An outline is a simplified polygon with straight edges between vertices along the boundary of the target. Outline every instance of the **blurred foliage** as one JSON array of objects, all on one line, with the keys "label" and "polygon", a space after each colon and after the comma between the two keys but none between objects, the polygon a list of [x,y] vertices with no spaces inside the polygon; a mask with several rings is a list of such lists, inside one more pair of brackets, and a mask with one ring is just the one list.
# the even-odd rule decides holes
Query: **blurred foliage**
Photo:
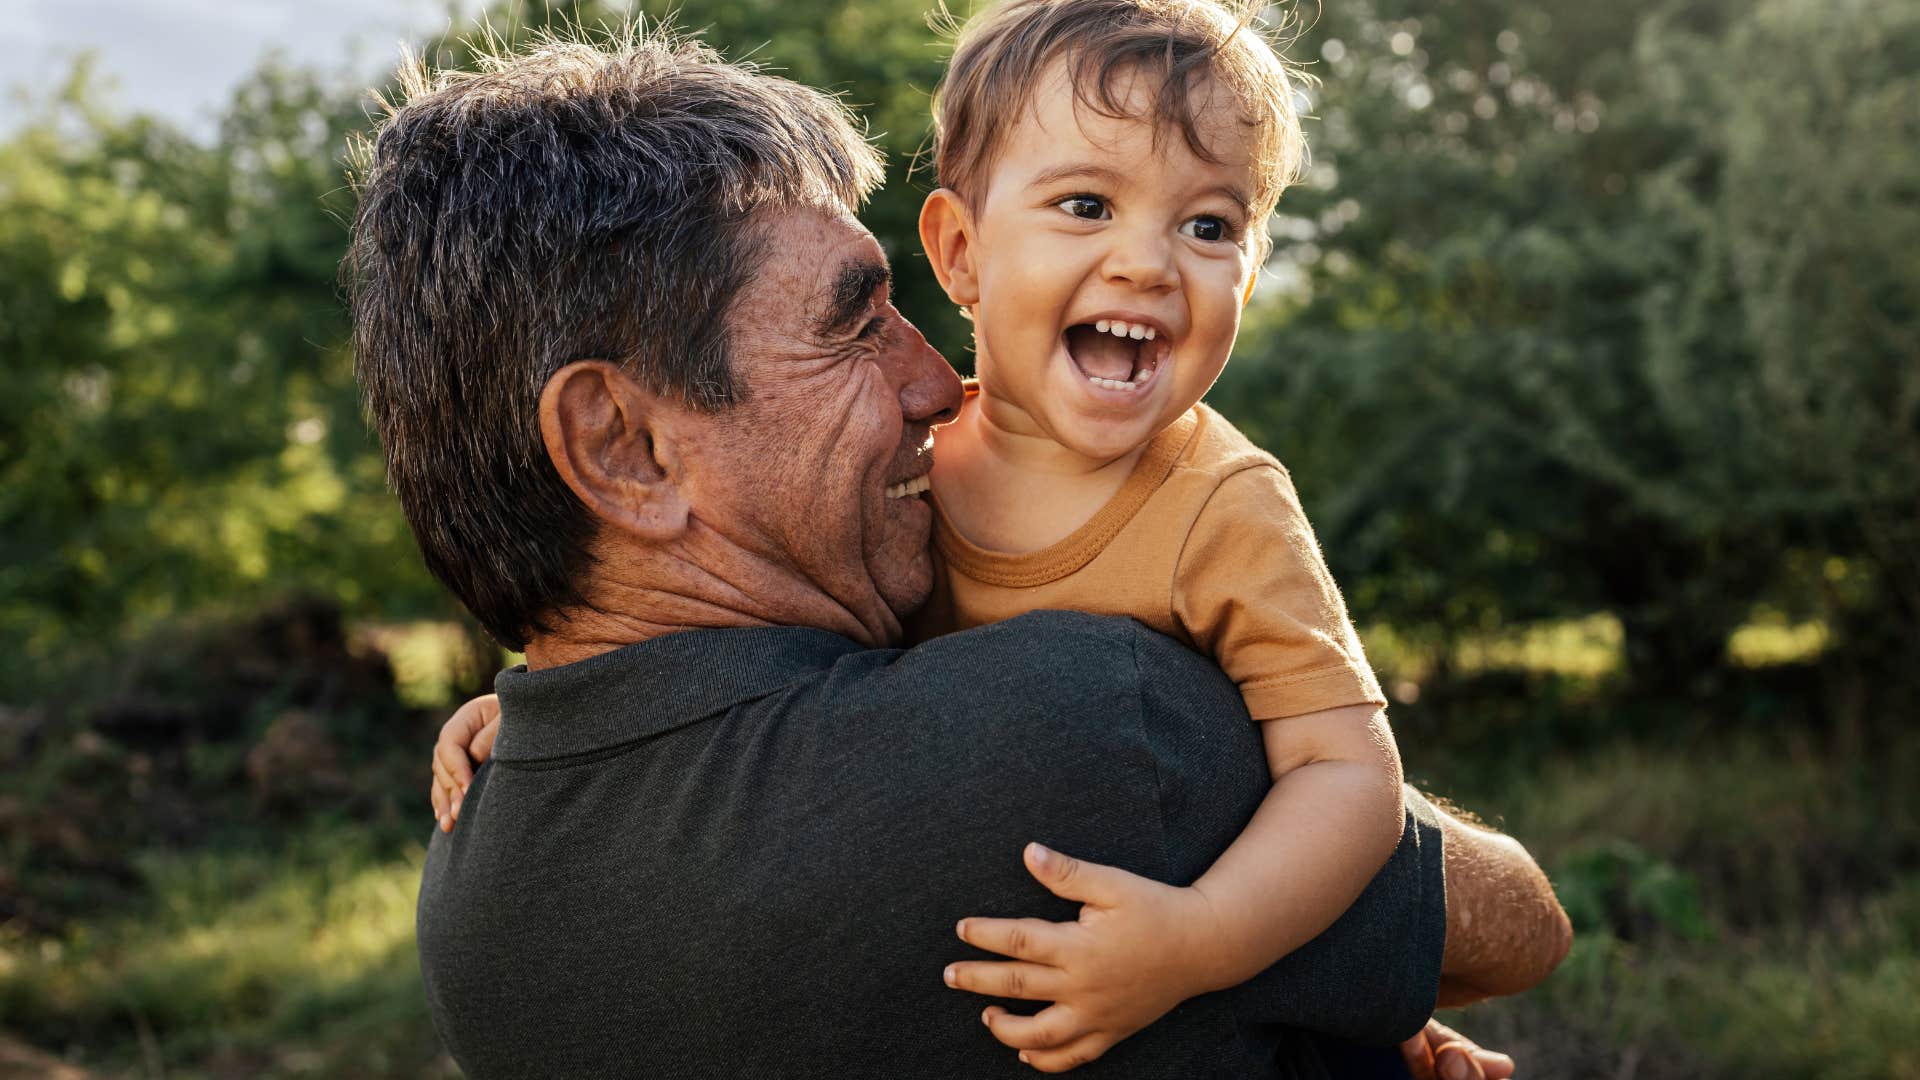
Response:
[{"label": "blurred foliage", "polygon": [[1368,0],[1329,6],[1294,49],[1318,73],[1313,179],[1281,200],[1275,295],[1251,328],[1215,399],[1296,471],[1330,560],[1359,617],[1440,641],[1505,624],[1610,611],[1620,619],[1635,686],[1649,694],[1690,689],[1722,663],[1729,633],[1760,609],[1830,624],[1835,647],[1882,671],[1910,652],[1920,610],[1920,186],[1920,7],[1869,0],[1698,0],[1621,7],[1573,0],[1470,0],[1445,6]]},{"label": "blurred foliage", "polygon": [[[1634,687],[1651,695],[1699,688],[1725,666],[1729,634],[1755,616],[1819,627],[1822,644],[1874,671],[1907,654],[1920,612],[1920,156],[1920,8],[1871,0],[1704,0],[1597,8],[1576,0],[1467,0],[1438,12],[1399,0],[1370,0],[1296,13],[1293,52],[1316,72],[1313,178],[1283,199],[1274,272],[1214,400],[1293,467],[1357,617],[1446,657],[1461,637],[1540,620],[1614,616]],[[442,616],[449,603],[422,573],[358,415],[335,269],[352,200],[341,176],[345,135],[369,125],[365,92],[270,58],[230,101],[216,139],[195,142],[157,119],[103,110],[85,65],[0,150],[0,344],[13,390],[0,405],[0,644],[22,660],[0,673],[0,700],[24,700],[127,633],[205,606],[243,607],[293,587],[334,597],[359,616]],[[670,10],[663,0],[630,11],[698,30],[725,52],[841,94],[867,117],[891,161],[890,183],[865,216],[896,261],[900,301],[949,355],[964,361],[968,333],[928,275],[913,229],[927,177],[908,177],[945,50],[928,27],[927,0],[692,3]],[[615,25],[631,13],[599,1],[535,8],[509,2],[423,48],[437,65],[471,65],[477,28],[510,45],[542,27]]]},{"label": "blurred foliage", "polygon": [[313,76],[270,63],[235,96],[213,141],[202,145],[150,116],[119,117],[100,108],[87,66],[38,106],[20,133],[0,148],[0,349],[10,390],[0,397],[0,643],[15,659],[0,671],[0,700],[18,700],[52,673],[167,615],[308,587],[366,610],[447,610],[420,571],[402,520],[383,490],[380,460],[360,420],[336,278],[349,200],[336,159],[346,133],[363,119]]}]

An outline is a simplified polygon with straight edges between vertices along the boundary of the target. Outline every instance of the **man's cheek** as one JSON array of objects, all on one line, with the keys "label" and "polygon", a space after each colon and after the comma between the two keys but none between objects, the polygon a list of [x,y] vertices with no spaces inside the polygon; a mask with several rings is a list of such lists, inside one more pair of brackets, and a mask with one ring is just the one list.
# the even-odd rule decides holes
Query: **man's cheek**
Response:
[{"label": "man's cheek", "polygon": [[933,564],[923,539],[918,542],[903,530],[894,549],[888,552],[892,565],[876,568],[876,583],[889,607],[897,616],[904,617],[921,607],[932,592]]}]

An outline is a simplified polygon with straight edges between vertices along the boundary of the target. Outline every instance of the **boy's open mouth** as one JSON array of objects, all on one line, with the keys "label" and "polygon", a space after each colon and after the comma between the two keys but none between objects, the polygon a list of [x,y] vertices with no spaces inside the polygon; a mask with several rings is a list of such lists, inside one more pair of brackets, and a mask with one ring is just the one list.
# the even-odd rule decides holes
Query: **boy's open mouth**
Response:
[{"label": "boy's open mouth", "polygon": [[1096,386],[1115,391],[1136,391],[1148,383],[1170,352],[1170,346],[1151,326],[1104,319],[1096,322],[1070,326],[1063,335],[1068,353],[1083,376]]}]

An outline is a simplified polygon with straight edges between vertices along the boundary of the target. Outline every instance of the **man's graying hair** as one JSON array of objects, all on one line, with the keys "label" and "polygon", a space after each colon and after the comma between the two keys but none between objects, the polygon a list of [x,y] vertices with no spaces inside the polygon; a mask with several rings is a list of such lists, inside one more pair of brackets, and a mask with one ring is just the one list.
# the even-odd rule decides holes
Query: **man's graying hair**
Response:
[{"label": "man's graying hair", "polygon": [[599,43],[548,35],[523,51],[482,56],[476,72],[432,72],[416,59],[403,64],[400,102],[355,153],[359,206],[344,270],[351,284],[357,375],[386,454],[388,474],[429,568],[501,643],[519,650],[556,610],[577,603],[597,524],[556,473],[543,445],[537,406],[548,378],[571,361],[596,357],[621,364],[651,389],[702,410],[724,409],[741,394],[729,361],[729,312],[752,277],[758,241],[755,211],[801,205],[858,206],[882,180],[882,160],[840,103],[809,88],[724,61],[714,51],[669,31],[626,29]]}]

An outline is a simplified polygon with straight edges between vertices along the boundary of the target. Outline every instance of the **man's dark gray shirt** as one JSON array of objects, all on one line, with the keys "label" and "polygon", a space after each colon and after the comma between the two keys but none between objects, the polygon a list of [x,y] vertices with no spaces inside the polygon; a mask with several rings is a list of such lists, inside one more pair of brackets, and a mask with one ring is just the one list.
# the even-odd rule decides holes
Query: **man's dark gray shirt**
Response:
[{"label": "man's dark gray shirt", "polygon": [[[980,954],[954,936],[961,916],[1075,917],[1077,906],[1050,895],[1025,872],[1020,851],[1029,840],[1178,885],[1194,881],[1242,829],[1270,785],[1259,738],[1234,687],[1213,664],[1129,620],[1045,611],[903,649],[867,650],[836,634],[801,628],[686,631],[543,672],[506,671],[497,682],[505,720],[491,761],[477,772],[453,833],[433,835],[417,913],[422,970],[437,1030],[471,1077],[1031,1077],[977,1019],[988,1000],[944,986],[943,965]],[[1434,1005],[1445,922],[1439,833],[1411,810],[1399,850],[1351,911],[1321,937],[1237,989],[1193,999],[1075,1074],[1089,1077],[1324,1076],[1318,1033],[1386,1044],[1417,1031]]]}]

